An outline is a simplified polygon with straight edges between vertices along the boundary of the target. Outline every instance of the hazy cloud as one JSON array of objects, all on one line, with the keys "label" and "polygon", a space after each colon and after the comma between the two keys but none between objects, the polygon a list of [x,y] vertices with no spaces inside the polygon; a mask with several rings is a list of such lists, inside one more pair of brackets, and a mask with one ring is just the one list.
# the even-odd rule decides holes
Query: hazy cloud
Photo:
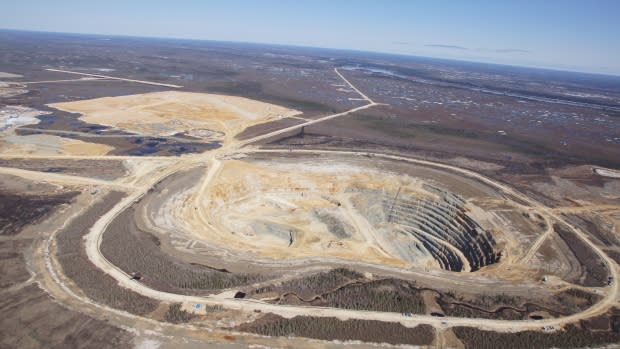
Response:
[{"label": "hazy cloud", "polygon": [[427,44],[426,47],[443,48],[447,49],[466,50],[468,50],[468,48],[460,46],[453,45],[435,44]]},{"label": "hazy cloud", "polygon": [[402,45],[411,45],[411,43],[407,42],[394,42],[395,44]]},{"label": "hazy cloud", "polygon": [[500,53],[529,53],[532,51],[521,49],[514,49],[508,48],[510,49],[496,49],[495,52]]},{"label": "hazy cloud", "polygon": [[[502,48],[498,49],[494,48],[481,48],[473,49],[466,47],[454,45],[440,44],[426,44],[425,47],[437,48],[444,49],[466,51],[472,51],[485,52],[489,53],[492,52],[502,54],[511,54],[509,53],[518,54],[522,54],[531,53],[531,51],[523,49],[513,48]],[[403,45],[408,45],[411,43],[405,42],[395,42],[396,44]]]}]

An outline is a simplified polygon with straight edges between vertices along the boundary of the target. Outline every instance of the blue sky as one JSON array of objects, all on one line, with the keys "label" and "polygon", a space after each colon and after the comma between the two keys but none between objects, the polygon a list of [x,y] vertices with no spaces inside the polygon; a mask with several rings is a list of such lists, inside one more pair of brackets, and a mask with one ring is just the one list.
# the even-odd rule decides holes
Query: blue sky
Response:
[{"label": "blue sky", "polygon": [[0,4],[0,28],[68,32],[186,38],[286,44],[375,51],[561,69],[605,73],[620,75],[620,0],[537,0],[497,0],[493,1],[463,0],[444,1],[388,0],[289,0],[222,1],[104,0],[99,1],[69,0],[40,1],[28,0],[2,0]]}]

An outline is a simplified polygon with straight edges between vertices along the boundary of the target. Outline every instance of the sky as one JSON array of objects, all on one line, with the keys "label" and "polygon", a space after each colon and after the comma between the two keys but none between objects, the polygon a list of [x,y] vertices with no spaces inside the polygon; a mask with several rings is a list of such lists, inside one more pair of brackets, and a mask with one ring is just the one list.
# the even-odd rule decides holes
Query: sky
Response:
[{"label": "sky", "polygon": [[434,0],[240,0],[105,0],[95,1],[73,0],[0,0],[0,28],[42,31],[181,38],[281,44],[372,51],[546,68],[620,75],[620,0]]}]

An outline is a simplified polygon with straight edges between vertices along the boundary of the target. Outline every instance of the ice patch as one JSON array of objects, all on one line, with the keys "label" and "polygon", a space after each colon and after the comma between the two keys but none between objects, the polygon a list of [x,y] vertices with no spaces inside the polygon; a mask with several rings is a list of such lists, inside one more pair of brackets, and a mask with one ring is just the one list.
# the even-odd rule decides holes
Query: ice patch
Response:
[{"label": "ice patch", "polygon": [[0,131],[11,129],[21,126],[36,124],[40,122],[40,121],[36,116],[44,115],[49,113],[26,107],[18,106],[8,106],[0,109]]}]

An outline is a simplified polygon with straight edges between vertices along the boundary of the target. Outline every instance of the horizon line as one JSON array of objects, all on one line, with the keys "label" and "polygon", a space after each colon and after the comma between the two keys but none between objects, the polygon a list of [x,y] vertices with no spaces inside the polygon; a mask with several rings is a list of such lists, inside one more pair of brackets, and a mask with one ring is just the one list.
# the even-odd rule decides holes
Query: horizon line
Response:
[{"label": "horizon line", "polygon": [[541,65],[525,65],[501,63],[490,61],[460,58],[450,58],[438,56],[426,56],[409,53],[359,49],[328,47],[317,46],[298,44],[288,44],[269,42],[227,40],[189,37],[164,36],[148,35],[122,34],[95,33],[56,31],[51,31],[31,29],[8,28],[0,27],[0,31],[11,31],[50,34],[58,34],[103,36],[127,38],[155,39],[172,40],[180,40],[242,44],[249,44],[269,46],[278,46],[296,48],[316,49],[340,51],[349,51],[363,53],[383,54],[416,58],[426,58],[457,62],[488,64],[505,67],[535,69],[569,73],[586,74],[619,78],[620,72],[615,73],[576,69],[552,67]]}]

